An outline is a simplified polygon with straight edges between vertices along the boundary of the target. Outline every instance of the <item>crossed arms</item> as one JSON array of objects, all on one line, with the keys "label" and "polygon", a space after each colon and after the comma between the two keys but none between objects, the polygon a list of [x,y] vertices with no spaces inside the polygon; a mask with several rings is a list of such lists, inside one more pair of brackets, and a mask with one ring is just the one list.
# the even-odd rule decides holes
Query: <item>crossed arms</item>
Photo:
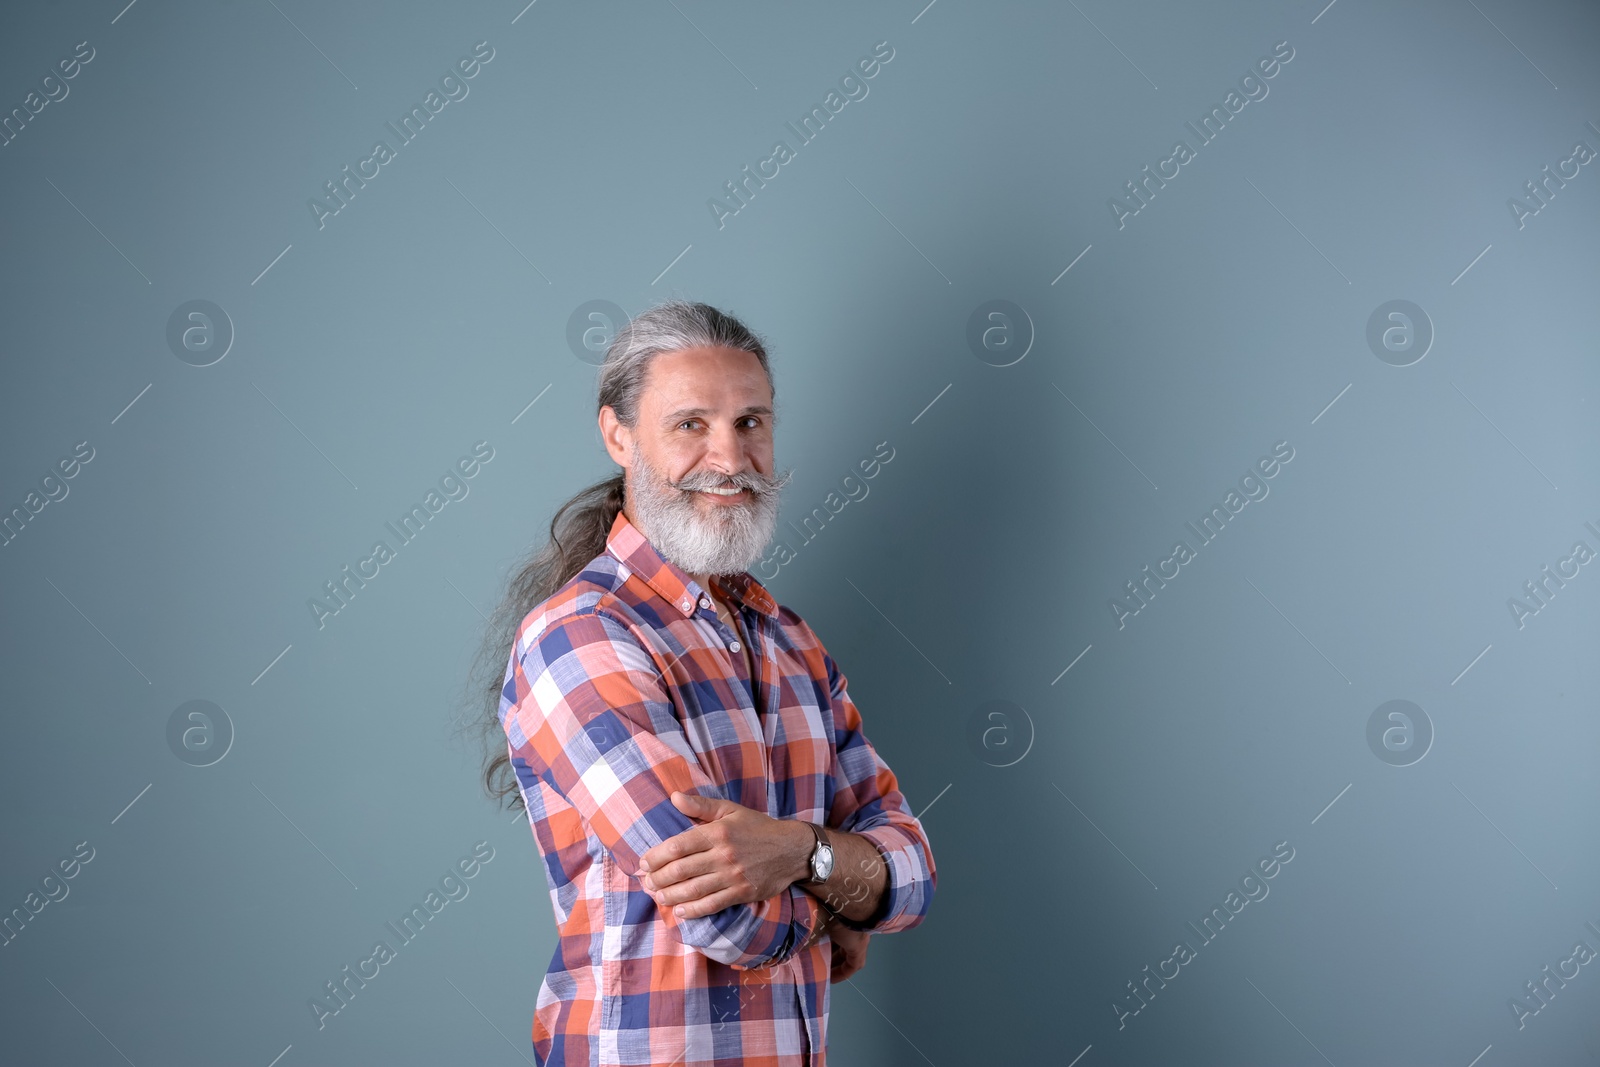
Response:
[{"label": "crossed arms", "polygon": [[720,789],[702,769],[667,696],[662,669],[647,650],[646,638],[608,610],[589,606],[550,624],[514,658],[500,708],[511,752],[571,804],[623,871],[653,894],[664,922],[686,945],[735,968],[767,966],[787,959],[830,931],[895,932],[923,921],[936,883],[932,855],[919,822],[908,812],[894,776],[862,734],[860,717],[845,691],[845,678],[825,652],[836,724],[832,767],[835,789],[824,832],[836,851],[836,868],[821,898],[796,881],[807,876],[812,832],[794,819],[778,819],[720,798]]},{"label": "crossed arms", "polygon": [[[809,858],[816,840],[808,826],[792,819],[774,819],[735,802],[673,791],[672,804],[699,823],[642,854],[639,881],[658,906],[684,918],[712,914],[725,906],[760,901],[811,877]],[[847,948],[850,974],[864,961],[866,939],[886,897],[887,868],[877,847],[864,835],[822,828],[821,833],[836,853],[832,872],[821,884],[799,884],[822,903],[826,922],[802,943],[802,949],[825,933]],[[836,965],[834,981],[849,976]]]}]

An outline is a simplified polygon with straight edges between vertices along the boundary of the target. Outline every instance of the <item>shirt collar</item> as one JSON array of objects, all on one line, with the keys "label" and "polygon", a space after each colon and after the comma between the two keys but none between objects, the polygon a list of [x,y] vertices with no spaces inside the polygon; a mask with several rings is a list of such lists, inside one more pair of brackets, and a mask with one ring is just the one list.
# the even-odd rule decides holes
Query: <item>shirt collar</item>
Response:
[{"label": "shirt collar", "polygon": [[[629,521],[624,511],[619,510],[608,533],[606,548],[609,553],[623,563],[655,592],[687,617],[694,615],[704,589],[680,567],[663,557],[636,526]],[[712,580],[735,601],[775,620],[778,616],[777,604],[769,591],[746,570],[737,574],[713,576]]]}]

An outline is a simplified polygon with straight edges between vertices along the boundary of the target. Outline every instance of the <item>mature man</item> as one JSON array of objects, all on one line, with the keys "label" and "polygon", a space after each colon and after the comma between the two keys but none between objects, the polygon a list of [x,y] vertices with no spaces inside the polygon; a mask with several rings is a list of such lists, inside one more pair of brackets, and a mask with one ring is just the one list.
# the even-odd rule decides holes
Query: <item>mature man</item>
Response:
[{"label": "mature man", "polygon": [[824,1065],[830,986],[863,965],[870,934],[903,931],[924,920],[937,883],[931,847],[891,771],[865,736],[844,675],[808,625],[747,572],[774,534],[783,475],[773,473],[774,390],[765,347],[741,322],[707,305],[673,301],[640,314],[618,333],[600,373],[599,426],[608,453],[626,472],[582,492],[558,512],[546,547],[515,577],[507,602],[521,614],[496,711],[508,744],[498,762],[512,769],[541,855],[560,936],[537,1002],[531,1037],[540,1065]]}]

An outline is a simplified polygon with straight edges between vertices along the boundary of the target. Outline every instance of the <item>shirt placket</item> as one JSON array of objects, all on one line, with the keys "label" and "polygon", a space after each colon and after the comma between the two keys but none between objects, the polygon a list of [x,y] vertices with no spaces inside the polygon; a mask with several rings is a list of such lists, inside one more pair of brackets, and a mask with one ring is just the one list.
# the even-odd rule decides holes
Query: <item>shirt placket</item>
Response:
[{"label": "shirt placket", "polygon": [[[770,641],[762,638],[760,621],[746,617],[743,604],[730,605],[735,620],[741,623],[745,636],[753,640],[751,660],[756,663],[761,676],[757,685],[757,679],[748,679],[752,706],[756,711],[756,729],[761,739],[770,801],[772,785],[771,746],[767,745],[762,710],[762,697],[769,697],[775,691],[773,686],[774,656]],[[799,957],[795,955],[780,965],[791,973],[792,981],[791,987],[799,1013],[804,1062],[809,1065],[819,1065],[823,1060],[813,1033],[817,1024],[810,1011],[803,992],[805,970]],[[736,657],[735,670],[743,654],[741,635],[732,631],[716,612],[709,595],[702,593],[699,606],[710,611],[712,624],[728,651]]]},{"label": "shirt placket", "polygon": [[[761,695],[766,689],[763,651],[759,633],[754,636],[755,643],[749,650],[751,654],[747,661],[745,642],[746,636],[752,629],[744,619],[742,605],[730,605],[731,611],[744,633],[734,630],[724,623],[713,602],[709,593],[702,593],[698,602],[699,607],[709,612],[709,619],[724,648],[733,657],[735,672],[746,684],[759,725],[762,708]],[[758,679],[749,676],[747,665],[745,675],[738,675],[738,668],[751,662],[761,663],[762,677],[758,686]]]}]

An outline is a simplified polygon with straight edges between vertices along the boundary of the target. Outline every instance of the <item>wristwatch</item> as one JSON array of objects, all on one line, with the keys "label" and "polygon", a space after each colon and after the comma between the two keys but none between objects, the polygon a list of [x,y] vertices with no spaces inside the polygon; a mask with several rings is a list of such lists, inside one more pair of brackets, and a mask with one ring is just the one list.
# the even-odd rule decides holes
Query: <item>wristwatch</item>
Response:
[{"label": "wristwatch", "polygon": [[825,883],[830,875],[834,864],[834,849],[826,840],[821,829],[816,823],[806,823],[812,830],[817,839],[817,843],[810,856],[809,862],[811,873],[809,877],[803,880],[805,884],[814,885]]}]

